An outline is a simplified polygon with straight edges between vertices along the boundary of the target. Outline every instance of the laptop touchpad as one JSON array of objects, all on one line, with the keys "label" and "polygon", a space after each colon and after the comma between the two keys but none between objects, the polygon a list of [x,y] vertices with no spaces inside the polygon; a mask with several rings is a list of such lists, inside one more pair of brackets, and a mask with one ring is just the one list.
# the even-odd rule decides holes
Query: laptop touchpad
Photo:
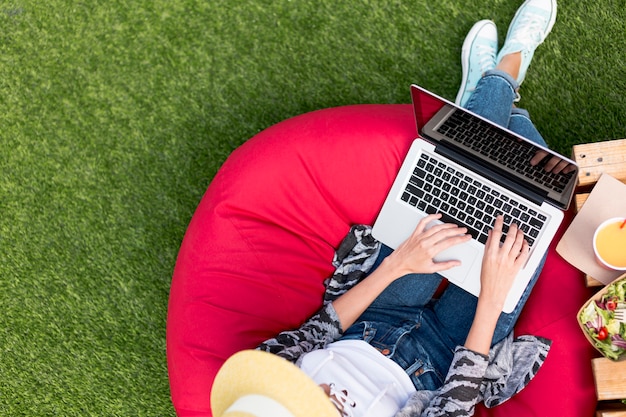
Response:
[{"label": "laptop touchpad", "polygon": [[480,258],[479,251],[470,241],[461,245],[454,246],[443,251],[433,258],[437,262],[452,260],[457,260],[461,261],[461,265],[441,272],[447,278],[452,281],[459,283],[464,281],[468,275],[475,261]]}]

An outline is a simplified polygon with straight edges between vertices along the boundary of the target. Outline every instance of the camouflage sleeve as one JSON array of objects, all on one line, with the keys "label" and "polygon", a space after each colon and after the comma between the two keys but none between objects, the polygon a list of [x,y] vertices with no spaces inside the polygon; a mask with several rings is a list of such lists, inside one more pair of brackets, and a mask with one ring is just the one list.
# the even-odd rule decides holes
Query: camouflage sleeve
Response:
[{"label": "camouflage sleeve", "polygon": [[338,339],[342,335],[341,325],[338,317],[331,303],[325,305],[322,309],[303,324],[299,329],[281,332],[279,335],[260,344],[257,349],[275,354],[295,363],[304,354],[315,350],[324,348],[330,343]]},{"label": "camouflage sleeve", "polygon": [[375,262],[380,250],[380,244],[371,235],[371,227],[364,225],[354,225],[336,250],[333,264],[336,268],[334,274],[325,281],[326,289],[323,302],[324,306],[298,329],[281,332],[279,335],[262,343],[257,349],[276,354],[295,363],[303,354],[323,348],[340,337],[342,333],[341,324],[332,304],[332,302],[358,283],[366,276]]},{"label": "camouflage sleeve", "polygon": [[454,357],[443,386],[436,391],[416,391],[404,407],[394,417],[435,417],[450,416],[461,417],[473,415],[475,406],[482,399],[481,386],[488,364],[488,356],[476,353],[459,345],[455,351]]},{"label": "camouflage sleeve", "polygon": [[439,389],[427,408],[423,411],[422,416],[427,417],[454,416],[472,416],[477,403],[482,401],[481,386],[488,364],[488,356],[479,354],[463,347],[457,347],[454,357],[443,386]]},{"label": "camouflage sleeve", "polygon": [[551,344],[550,340],[544,338],[526,335],[515,338],[511,334],[491,349],[488,357],[474,352],[461,346],[456,348],[454,357],[443,386],[436,391],[416,391],[396,417],[428,417],[451,416],[472,416],[476,404],[483,400],[488,409],[506,401],[526,387],[535,376],[546,360]]}]

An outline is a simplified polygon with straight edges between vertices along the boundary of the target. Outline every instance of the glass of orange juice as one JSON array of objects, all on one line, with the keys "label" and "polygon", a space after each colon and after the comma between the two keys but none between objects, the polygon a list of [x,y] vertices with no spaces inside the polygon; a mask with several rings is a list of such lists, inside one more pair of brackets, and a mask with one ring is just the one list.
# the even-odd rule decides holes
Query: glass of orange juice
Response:
[{"label": "glass of orange juice", "polygon": [[612,218],[605,221],[596,229],[593,239],[593,246],[596,258],[600,264],[609,269],[621,271],[626,271],[626,218]]}]

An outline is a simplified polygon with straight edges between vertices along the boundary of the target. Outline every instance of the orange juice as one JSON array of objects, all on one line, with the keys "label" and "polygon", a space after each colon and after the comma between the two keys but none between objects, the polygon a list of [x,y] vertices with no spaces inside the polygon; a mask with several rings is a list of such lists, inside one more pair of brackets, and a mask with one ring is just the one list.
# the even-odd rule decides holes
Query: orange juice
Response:
[{"label": "orange juice", "polygon": [[609,220],[601,225],[596,232],[594,239],[594,248],[599,259],[608,267],[619,270],[626,269],[626,226],[622,217]]}]

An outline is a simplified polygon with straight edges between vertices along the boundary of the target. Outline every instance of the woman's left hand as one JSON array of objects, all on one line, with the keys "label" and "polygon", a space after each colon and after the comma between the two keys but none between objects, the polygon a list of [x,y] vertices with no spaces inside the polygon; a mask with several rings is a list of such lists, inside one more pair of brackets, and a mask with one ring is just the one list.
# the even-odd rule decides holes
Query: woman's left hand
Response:
[{"label": "woman's left hand", "polygon": [[504,242],[500,243],[503,232],[503,216],[498,216],[486,242],[482,265],[480,298],[486,298],[497,306],[502,307],[518,273],[528,260],[530,251],[528,243],[524,238],[523,233],[515,223],[511,224]]}]

